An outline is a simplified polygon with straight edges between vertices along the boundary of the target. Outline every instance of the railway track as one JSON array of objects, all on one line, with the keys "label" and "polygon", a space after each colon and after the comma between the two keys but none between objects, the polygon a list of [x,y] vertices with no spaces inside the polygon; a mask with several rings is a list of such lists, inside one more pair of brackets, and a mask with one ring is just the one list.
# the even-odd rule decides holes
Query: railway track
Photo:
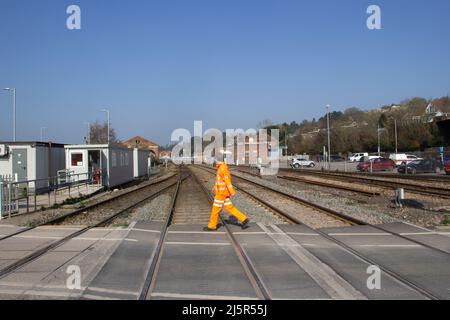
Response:
[{"label": "railway track", "polygon": [[[284,196],[288,199],[298,202],[307,207],[313,208],[324,213],[326,213],[330,216],[340,220],[348,226],[353,225],[369,226],[381,231],[394,234],[399,237],[444,254],[448,254],[448,252],[419,241],[409,238],[399,233],[394,233],[380,225],[374,225],[334,210],[330,208],[324,207],[297,197],[291,194],[267,186],[249,179],[232,174],[233,179],[241,180],[251,185],[257,186],[258,193],[267,191]],[[308,224],[308,220],[302,220],[301,217],[295,217],[273,204],[273,197],[265,197],[259,196],[251,192],[239,187],[239,184],[234,183],[235,186],[245,193],[264,205],[269,207],[277,213],[298,224],[302,224],[317,230],[314,225]],[[212,174],[216,174],[211,169],[203,166],[195,166]],[[270,198],[270,203],[265,199]]]},{"label": "railway track", "polygon": [[[450,189],[446,188],[420,184],[383,180],[384,176],[379,175],[375,177],[368,175],[363,176],[345,173],[336,173],[316,171],[285,169],[280,169],[281,172],[285,172],[292,173],[309,175],[319,177],[324,177],[339,181],[345,180],[343,181],[362,183],[367,185],[376,186],[393,189],[403,188],[404,190],[420,194],[448,199],[450,199]],[[395,176],[396,179],[401,179],[404,177]]]},{"label": "railway track", "polygon": [[[269,208],[278,212],[282,211],[282,216],[295,223],[308,225],[314,228],[326,226],[348,226],[358,224],[363,224],[361,221],[331,209],[313,203],[276,189],[268,187],[246,178],[232,174],[234,181],[234,186],[238,189]],[[202,166],[196,166],[212,174],[216,173]],[[260,196],[265,192],[267,196]]]},{"label": "railway track", "polygon": [[[381,194],[375,191],[370,191],[356,188],[345,186],[324,182],[314,181],[292,176],[284,175],[277,175],[277,178],[284,180],[288,180],[296,182],[299,182],[307,184],[314,185],[322,187],[347,191],[369,197],[380,196]],[[237,169],[239,171],[256,177],[260,177],[260,175],[249,170]]]},{"label": "railway track", "polygon": [[80,215],[88,216],[91,211],[98,210],[112,210],[117,208],[115,203],[118,201],[125,202],[133,199],[136,193],[145,193],[146,190],[158,184],[166,182],[174,178],[177,174],[173,174],[166,177],[153,181],[155,182],[147,184],[120,194],[116,196],[102,200],[87,206],[67,213],[44,222],[38,224],[34,226],[27,227],[7,235],[0,238],[0,241],[7,239],[42,226],[47,225],[61,224],[61,222],[67,220],[72,219]]},{"label": "railway track", "polygon": [[[87,207],[56,218],[39,226],[60,223],[66,219],[71,219],[75,215],[83,214],[88,215],[90,211],[97,209],[103,205],[112,206],[116,206],[116,208],[107,210],[93,220],[87,225],[61,238],[48,244],[8,265],[0,270],[0,278],[1,278],[17,270],[21,267],[33,261],[70,240],[85,233],[93,228],[105,226],[120,215],[134,208],[147,201],[151,200],[165,192],[176,185],[179,178],[175,181],[173,175],[158,181],[120,195],[114,198],[107,199]],[[38,226],[24,229],[2,238],[1,241],[14,236],[25,233],[38,227]],[[112,204],[119,199],[122,201],[122,205]],[[141,197],[134,197],[136,192],[140,193]]]},{"label": "railway track", "polygon": [[[198,179],[196,176],[192,174],[183,181],[179,179],[176,189],[174,193],[170,211],[165,221],[155,253],[154,258],[151,263],[139,300],[144,300],[151,299],[153,289],[155,285],[158,272],[158,268],[162,257],[164,244],[166,240],[169,227],[173,224],[183,224],[187,222],[196,223],[205,223],[205,226],[209,220],[210,209],[213,201],[213,196]],[[261,299],[268,299],[270,297],[258,275],[245,253],[245,252],[228,227],[222,217],[220,217],[228,238],[245,271],[245,272],[253,286],[257,297]]]},{"label": "railway track", "polygon": [[[428,299],[435,300],[439,300],[441,298],[419,284],[385,266],[381,261],[376,261],[371,258],[364,255],[354,249],[343,242],[331,236],[322,230],[315,228],[301,220],[293,218],[294,222],[303,225],[312,231],[316,232],[328,240],[343,248],[371,265],[377,265],[382,271],[401,282],[412,289],[416,291]],[[378,225],[372,225],[345,215],[335,212],[331,210],[334,214],[341,215],[343,219],[349,219],[350,224],[365,225],[370,226],[384,232],[391,232]],[[252,195],[241,188],[238,188],[250,195],[255,199],[259,201],[264,205],[269,205],[271,209],[289,219],[292,217],[290,215],[286,215],[285,211],[267,203],[267,201],[258,196]],[[397,236],[420,245],[448,255],[448,253],[432,246],[430,246],[421,242],[413,240],[397,233],[392,233]],[[245,180],[254,185],[259,185],[263,187],[282,194],[288,197],[297,198],[285,193],[259,184],[251,180],[239,177],[240,176],[233,175],[233,179],[238,179]],[[195,166],[213,174],[215,173],[209,169],[203,166]],[[329,208],[320,208],[324,210],[330,210]],[[310,205],[315,206],[314,204],[310,203]],[[234,185],[237,187],[235,182]]]}]

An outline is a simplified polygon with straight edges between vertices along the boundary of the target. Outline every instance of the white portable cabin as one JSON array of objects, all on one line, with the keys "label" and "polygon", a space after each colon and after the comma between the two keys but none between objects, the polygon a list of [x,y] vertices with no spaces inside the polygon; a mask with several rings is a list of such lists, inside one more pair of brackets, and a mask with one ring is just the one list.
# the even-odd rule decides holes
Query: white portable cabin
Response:
[{"label": "white portable cabin", "polygon": [[106,144],[99,144],[95,145],[65,145],[66,161],[66,170],[75,174],[86,174],[95,171],[101,171],[102,175],[101,184],[110,188],[132,181],[134,179],[133,162],[133,150],[131,149],[109,146]]},{"label": "white portable cabin", "polygon": [[133,162],[134,178],[138,178],[146,176],[148,176],[149,172],[149,165],[150,151],[136,148],[134,148],[133,151]]},{"label": "white portable cabin", "polygon": [[21,181],[40,180],[29,184],[31,188],[41,189],[48,187],[48,177],[57,177],[57,171],[65,169],[65,160],[64,145],[50,142],[0,142],[0,178],[6,179],[19,182]]}]

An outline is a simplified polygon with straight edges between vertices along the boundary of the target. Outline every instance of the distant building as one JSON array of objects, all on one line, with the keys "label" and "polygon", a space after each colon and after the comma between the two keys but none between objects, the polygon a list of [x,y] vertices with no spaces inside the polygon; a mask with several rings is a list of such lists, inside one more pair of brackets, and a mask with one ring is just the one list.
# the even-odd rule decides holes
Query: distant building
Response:
[{"label": "distant building", "polygon": [[433,105],[430,102],[426,108],[424,116],[424,121],[429,123],[434,122],[438,120],[442,120],[446,118],[448,116]]},{"label": "distant building", "polygon": [[171,157],[171,151],[165,150],[164,151],[160,151],[159,156],[159,158],[164,160],[165,159],[170,159]]},{"label": "distant building", "polygon": [[126,141],[122,143],[128,148],[133,148],[146,149],[150,151],[156,157],[160,156],[159,155],[159,145],[151,141],[140,136],[135,136]]}]

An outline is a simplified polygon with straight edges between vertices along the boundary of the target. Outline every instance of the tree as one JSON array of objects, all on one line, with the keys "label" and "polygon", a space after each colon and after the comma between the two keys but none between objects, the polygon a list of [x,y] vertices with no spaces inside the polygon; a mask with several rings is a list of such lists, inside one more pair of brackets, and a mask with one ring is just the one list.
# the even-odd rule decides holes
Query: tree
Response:
[{"label": "tree", "polygon": [[[100,124],[97,120],[95,123],[91,124],[90,128],[89,139],[90,143],[93,144],[105,144],[108,142],[107,135],[108,137],[107,131],[108,133],[108,126],[107,122],[101,123]],[[109,134],[110,140],[110,144],[113,145],[119,145],[121,142],[117,139],[117,135],[116,134],[115,129],[110,126]]]}]

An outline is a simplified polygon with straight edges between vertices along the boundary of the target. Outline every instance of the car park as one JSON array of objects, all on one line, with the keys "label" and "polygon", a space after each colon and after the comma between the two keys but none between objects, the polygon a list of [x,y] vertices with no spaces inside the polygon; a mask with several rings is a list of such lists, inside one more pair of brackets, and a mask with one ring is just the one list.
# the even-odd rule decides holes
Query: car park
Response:
[{"label": "car park", "polygon": [[393,160],[387,158],[383,158],[379,157],[381,158],[377,158],[366,161],[361,161],[357,166],[357,170],[360,171],[364,172],[381,171],[388,171],[392,170],[395,166],[395,164]]},{"label": "car park", "polygon": [[301,158],[297,159],[292,160],[291,165],[291,167],[295,168],[306,167],[315,167],[315,165],[314,161],[309,160]]},{"label": "car park", "polygon": [[425,159],[423,160],[416,160],[411,162],[407,164],[405,163],[399,166],[397,170],[398,172],[403,174],[408,173],[406,174],[427,173],[435,173],[437,169],[437,165],[435,161],[431,159]]}]

